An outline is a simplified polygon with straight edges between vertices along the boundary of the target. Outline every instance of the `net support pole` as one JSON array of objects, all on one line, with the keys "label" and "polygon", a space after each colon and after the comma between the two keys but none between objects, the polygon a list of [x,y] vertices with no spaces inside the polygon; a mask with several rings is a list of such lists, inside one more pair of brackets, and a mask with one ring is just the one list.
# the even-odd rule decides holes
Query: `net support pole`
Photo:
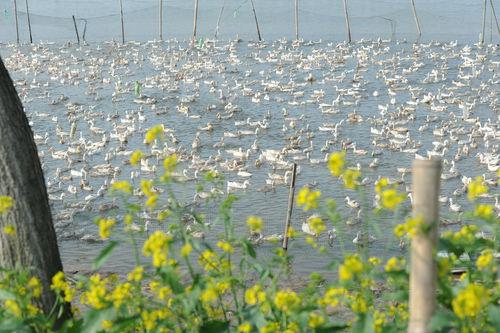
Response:
[{"label": "net support pole", "polygon": [[195,0],[194,12],[193,23],[193,31],[192,40],[194,41],[196,38],[197,30],[197,26],[198,12],[199,0]]},{"label": "net support pole", "polygon": [[74,25],[77,41],[78,44],[80,44],[80,39],[78,30],[75,17],[73,14],[72,17]]},{"label": "net support pole", "polygon": [[257,32],[259,41],[262,41],[259,25],[255,8],[253,0],[250,0],[254,17]]},{"label": "net support pole", "polygon": [[19,32],[18,15],[17,4],[17,0],[14,0],[14,9],[15,17],[16,35],[16,39],[18,45],[20,43]]},{"label": "net support pole", "polygon": [[435,259],[435,252],[437,248],[437,242],[439,214],[439,199],[441,168],[441,160],[414,160],[412,168],[413,178],[412,182],[413,202],[412,212],[413,216],[423,222],[422,230],[413,237],[411,247],[409,311],[410,315],[408,333],[430,333],[429,324],[436,308],[437,267]]},{"label": "net support pole", "polygon": [[25,0],[27,16],[27,20],[29,32],[30,43],[33,43],[32,33],[30,17],[29,8],[28,0]]},{"label": "net support pole", "polygon": [[122,0],[119,0],[120,10],[121,26],[122,44],[126,43],[125,42],[124,22],[123,11],[123,7]]},{"label": "net support pole", "polygon": [[482,23],[482,31],[480,35],[480,40],[479,42],[481,45],[484,44],[485,29],[486,21],[486,10],[487,0],[483,0],[483,6]]},{"label": "net support pole", "polygon": [[420,38],[421,34],[421,29],[417,13],[415,5],[415,1],[414,0],[410,0],[411,5],[414,18],[417,30],[418,35]]},{"label": "net support pole", "polygon": [[493,4],[493,0],[490,0],[491,11],[496,23],[497,31],[500,36],[500,27],[496,14],[495,9]]},{"label": "net support pole", "polygon": [[163,39],[163,0],[159,0],[159,38],[161,42]]},{"label": "net support pole", "polygon": [[351,43],[351,34],[349,17],[347,4],[347,0],[343,0],[344,12],[345,16],[345,20],[347,33],[347,37],[348,43]]},{"label": "net support pole", "polygon": [[294,8],[295,14],[295,32],[296,40],[300,39],[299,38],[299,15],[298,13],[299,5],[298,1],[300,0],[295,0],[295,4]]},{"label": "net support pole", "polygon": [[290,184],[288,201],[287,214],[285,224],[282,247],[286,252],[288,248],[289,232],[291,221],[293,207],[295,188],[295,184],[297,164],[293,162],[292,172],[292,176]]}]

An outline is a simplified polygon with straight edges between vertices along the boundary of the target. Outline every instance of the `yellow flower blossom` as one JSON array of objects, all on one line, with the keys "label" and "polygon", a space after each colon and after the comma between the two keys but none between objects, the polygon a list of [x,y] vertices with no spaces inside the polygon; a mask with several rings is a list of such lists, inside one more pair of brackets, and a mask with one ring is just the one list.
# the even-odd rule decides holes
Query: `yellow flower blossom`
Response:
[{"label": "yellow flower blossom", "polygon": [[403,194],[398,193],[397,189],[392,188],[391,189],[383,190],[380,195],[381,199],[381,203],[382,207],[387,208],[385,209],[393,210],[401,203],[405,200],[406,196]]},{"label": "yellow flower blossom", "polygon": [[167,264],[168,246],[169,242],[173,239],[170,235],[168,235],[161,231],[155,231],[146,241],[143,246],[143,254],[147,257],[152,257],[152,263],[154,267],[160,267]]},{"label": "yellow flower blossom", "polygon": [[41,310],[36,305],[29,303],[27,306],[27,310],[29,315],[33,317],[41,313]]},{"label": "yellow flower blossom", "polygon": [[389,182],[388,178],[382,178],[377,181],[376,180],[375,187],[375,191],[377,194],[381,194],[383,189],[389,186]]},{"label": "yellow flower blossom", "polygon": [[152,209],[157,206],[158,195],[153,195],[149,197],[148,198],[146,201],[145,206],[151,209]]},{"label": "yellow flower blossom", "polygon": [[309,313],[308,322],[308,326],[314,329],[320,327],[325,322],[325,318],[319,314],[315,312],[311,312]]},{"label": "yellow flower blossom", "polygon": [[113,191],[118,191],[127,194],[132,194],[133,188],[131,184],[127,181],[117,181],[112,184],[111,189]]},{"label": "yellow flower blossom", "polygon": [[373,314],[373,318],[374,332],[377,333],[383,333],[383,326],[385,325],[386,321],[386,315],[382,312],[375,310]]},{"label": "yellow flower blossom", "polygon": [[262,231],[262,228],[263,222],[261,218],[256,216],[249,216],[247,219],[247,224],[251,232],[253,232],[257,233]]},{"label": "yellow flower blossom", "polygon": [[41,296],[42,290],[42,285],[40,281],[37,277],[31,277],[29,281],[28,282],[27,286],[32,292],[33,297],[37,298]]},{"label": "yellow flower blossom", "polygon": [[357,253],[345,256],[344,263],[339,266],[339,279],[342,281],[347,281],[352,279],[358,275],[363,271],[364,267],[360,257]]},{"label": "yellow flower blossom", "polygon": [[100,237],[104,240],[109,238],[111,234],[111,229],[116,223],[117,222],[113,219],[99,219],[98,221],[99,233]]},{"label": "yellow flower blossom", "polygon": [[406,260],[403,258],[391,257],[387,262],[385,266],[385,271],[388,272],[400,271],[404,269],[406,264]]},{"label": "yellow flower blossom", "polygon": [[351,310],[356,313],[366,313],[368,308],[366,300],[360,295],[358,295],[352,299],[351,306]]},{"label": "yellow flower blossom", "polygon": [[176,167],[177,163],[177,156],[175,153],[165,158],[163,164],[165,171],[170,173],[174,171]]},{"label": "yellow flower blossom", "polygon": [[113,326],[113,322],[109,320],[103,320],[101,324],[101,327],[106,330],[108,330],[112,328]]},{"label": "yellow flower blossom", "polygon": [[186,242],[182,247],[180,252],[182,257],[188,257],[192,250],[192,245],[188,242]]},{"label": "yellow flower blossom", "polygon": [[297,199],[297,204],[299,207],[303,207],[304,211],[307,211],[311,209],[317,209],[319,204],[318,201],[321,195],[321,191],[311,191],[308,187],[304,187],[298,192]]},{"label": "yellow flower blossom", "polygon": [[152,142],[158,138],[161,139],[163,139],[164,134],[164,130],[165,130],[163,125],[156,125],[148,130],[146,133],[145,138],[145,143],[148,144],[152,143]]},{"label": "yellow flower blossom", "polygon": [[142,280],[143,276],[144,270],[143,266],[136,266],[128,275],[127,277],[128,281],[138,282]]},{"label": "yellow flower blossom", "polygon": [[343,177],[344,185],[347,189],[356,189],[357,187],[357,180],[361,177],[361,173],[359,170],[355,169],[348,169],[343,173]]},{"label": "yellow flower blossom", "polygon": [[6,235],[13,236],[17,235],[16,234],[16,230],[14,226],[11,224],[7,224],[9,225],[4,226],[3,231]]},{"label": "yellow flower blossom", "polygon": [[262,333],[281,333],[280,326],[277,322],[270,322],[261,328],[259,332]]},{"label": "yellow flower blossom", "polygon": [[14,204],[14,200],[11,197],[7,196],[0,196],[0,214],[4,214],[10,211]]},{"label": "yellow flower blossom", "polygon": [[219,266],[216,253],[212,251],[207,249],[207,250],[203,251],[198,260],[199,264],[204,267],[205,271],[210,271],[215,269]]},{"label": "yellow flower blossom", "polygon": [[477,284],[469,284],[466,288],[462,289],[452,301],[452,307],[455,314],[461,319],[469,318],[474,319],[481,311],[485,309],[487,304],[488,304],[490,295],[487,289],[481,285]]},{"label": "yellow flower blossom", "polygon": [[206,286],[201,295],[201,301],[205,304],[211,304],[215,302],[218,298],[218,295],[217,290],[214,285],[208,284],[210,285]]},{"label": "yellow flower blossom", "polygon": [[246,304],[250,305],[254,305],[258,303],[263,303],[266,299],[266,295],[262,288],[258,283],[245,291],[245,300]]},{"label": "yellow flower blossom", "polygon": [[138,150],[135,150],[132,154],[130,158],[130,162],[132,166],[137,166],[142,158],[143,158],[143,154],[142,151]]},{"label": "yellow flower blossom", "polygon": [[141,191],[143,192],[145,196],[150,197],[156,194],[155,193],[152,189],[153,183],[153,181],[151,180],[141,180],[140,185]]},{"label": "yellow flower blossom", "polygon": [[15,300],[11,299],[7,299],[4,303],[4,308],[14,315],[16,317],[20,318],[22,315],[22,311],[19,305]]},{"label": "yellow flower blossom", "polygon": [[117,309],[127,300],[130,299],[132,286],[130,283],[127,282],[122,284],[118,284],[115,288],[111,293],[111,301],[113,302],[113,306]]},{"label": "yellow flower blossom", "polygon": [[252,329],[252,325],[249,322],[245,321],[239,325],[237,329],[237,333],[250,333]]},{"label": "yellow flower blossom", "polygon": [[337,177],[341,175],[344,169],[346,152],[342,151],[343,152],[337,152],[333,153],[329,156],[328,163],[328,168],[330,171],[332,175]]},{"label": "yellow flower blossom", "polygon": [[370,257],[368,260],[371,264],[375,266],[380,264],[381,260],[379,258],[375,257]]},{"label": "yellow flower blossom", "polygon": [[57,291],[61,291],[67,288],[68,285],[66,281],[65,280],[64,273],[60,271],[59,270],[52,278],[51,290],[52,289]]},{"label": "yellow flower blossom", "polygon": [[90,277],[89,282],[88,290],[84,292],[81,297],[81,303],[88,305],[96,309],[101,309],[105,308],[106,304],[106,280],[102,279],[99,274],[95,274]]},{"label": "yellow flower blossom", "polygon": [[217,244],[218,247],[223,251],[227,253],[233,253],[234,251],[233,247],[232,246],[229,242],[225,241],[218,241]]},{"label": "yellow flower blossom", "polygon": [[483,177],[479,176],[478,176],[468,184],[467,193],[467,197],[470,201],[474,201],[477,197],[488,192],[488,188],[484,181]]},{"label": "yellow flower blossom", "polygon": [[314,217],[310,217],[307,221],[309,225],[311,231],[316,235],[320,235],[321,233],[322,232],[326,230],[326,226],[324,222],[321,218],[317,216],[312,216]]},{"label": "yellow flower blossom", "polygon": [[483,204],[479,204],[475,207],[474,212],[474,216],[475,216],[482,219],[487,220],[491,219],[494,215],[494,207],[491,205]]},{"label": "yellow flower blossom", "polygon": [[293,291],[289,290],[291,289],[287,289],[285,290],[281,290],[277,292],[274,301],[275,306],[280,310],[286,313],[288,313],[292,311],[298,307],[301,303],[300,297]]},{"label": "yellow flower blossom", "polygon": [[492,251],[490,250],[486,250],[477,258],[476,262],[476,266],[480,271],[484,271],[490,268],[491,267],[494,260],[494,256]]},{"label": "yellow flower blossom", "polygon": [[406,233],[407,234],[411,237],[409,238],[416,236],[420,231],[421,233],[424,222],[423,218],[420,216],[416,217],[412,217],[407,219],[405,223],[401,224],[395,226],[394,230],[394,234],[399,237],[403,237]]},{"label": "yellow flower blossom", "polygon": [[347,294],[347,290],[344,288],[338,288],[332,287],[327,290],[322,298],[317,301],[319,305],[324,307],[328,306],[332,308],[336,307],[340,304],[341,298]]}]

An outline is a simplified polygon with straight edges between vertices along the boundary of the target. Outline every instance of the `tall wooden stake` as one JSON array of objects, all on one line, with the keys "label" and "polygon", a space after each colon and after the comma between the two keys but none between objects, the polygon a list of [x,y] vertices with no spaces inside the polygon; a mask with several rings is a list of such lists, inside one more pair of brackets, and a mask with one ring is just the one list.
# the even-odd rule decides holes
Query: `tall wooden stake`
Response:
[{"label": "tall wooden stake", "polygon": [[413,216],[422,220],[424,232],[420,232],[412,239],[411,250],[410,284],[409,307],[410,316],[408,333],[430,333],[429,324],[436,308],[436,298],[437,268],[435,258],[437,242],[439,215],[439,201],[441,166],[441,160],[413,160],[413,179],[412,183],[413,201]]},{"label": "tall wooden stake", "polygon": [[295,162],[293,165],[292,172],[292,176],[289,190],[288,205],[284,231],[284,236],[283,240],[282,247],[285,251],[287,251],[288,245],[288,241],[289,237],[288,237],[293,207],[294,197],[295,188],[296,170],[297,166]]},{"label": "tall wooden stake", "polygon": [[163,40],[163,0],[159,0],[159,36],[160,40]]},{"label": "tall wooden stake", "polygon": [[412,8],[412,11],[414,16],[419,38],[421,35],[421,30],[419,20],[417,14],[414,0],[410,0]]},{"label": "tall wooden stake", "polygon": [[28,0],[25,0],[26,5],[27,17],[28,27],[29,31],[30,43],[33,43],[32,32],[31,26],[30,17],[29,9]]},{"label": "tall wooden stake", "polygon": [[77,39],[78,44],[80,44],[80,39],[77,26],[75,17],[73,14],[72,17],[74,24],[75,31]]},{"label": "tall wooden stake", "polygon": [[220,22],[222,17],[226,2],[226,0],[224,0],[223,6],[221,8],[218,18],[216,26],[214,38],[217,39],[219,32]]},{"label": "tall wooden stake", "polygon": [[347,4],[347,0],[343,0],[344,9],[346,25],[347,33],[348,42],[350,43],[351,41],[351,34],[349,18]]},{"label": "tall wooden stake", "polygon": [[490,2],[492,14],[495,20],[497,29],[497,31],[500,35],[500,26],[497,18],[492,0],[490,0]]},{"label": "tall wooden stake", "polygon": [[119,1],[120,7],[121,26],[122,42],[123,45],[125,42],[124,26],[123,9],[122,0]]},{"label": "tall wooden stake", "polygon": [[480,44],[482,44],[484,43],[485,33],[486,15],[486,8],[487,0],[484,0],[483,3],[483,14],[482,27],[482,31],[480,37]]},{"label": "tall wooden stake", "polygon": [[253,0],[250,0],[254,16],[255,23],[259,41],[262,41],[260,30],[259,26],[256,12]]},{"label": "tall wooden stake", "polygon": [[300,39],[299,38],[299,28],[298,26],[299,24],[298,19],[299,21],[298,12],[298,6],[299,8],[298,0],[295,0],[295,30],[296,40]]},{"label": "tall wooden stake", "polygon": [[16,32],[16,36],[17,44],[21,43],[20,42],[19,33],[18,16],[17,5],[17,0],[14,0],[14,6],[15,18]]},{"label": "tall wooden stake", "polygon": [[198,10],[199,0],[195,0],[194,14],[193,23],[193,34],[192,38],[193,42],[196,38],[197,30],[197,28]]}]

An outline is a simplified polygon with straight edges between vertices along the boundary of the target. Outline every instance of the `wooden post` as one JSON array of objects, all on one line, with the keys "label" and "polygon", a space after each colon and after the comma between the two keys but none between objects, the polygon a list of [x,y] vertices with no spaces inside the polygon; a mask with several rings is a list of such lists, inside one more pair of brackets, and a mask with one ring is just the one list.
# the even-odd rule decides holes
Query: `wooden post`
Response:
[{"label": "wooden post", "polygon": [[20,42],[19,33],[18,16],[17,5],[17,0],[14,0],[14,6],[15,18],[16,32],[16,36],[17,44],[21,43]]},{"label": "wooden post", "polygon": [[349,20],[347,4],[347,0],[343,0],[344,8],[345,17],[347,33],[348,42],[351,43],[351,35],[350,24]]},{"label": "wooden post", "polygon": [[497,29],[497,31],[500,35],[500,27],[495,11],[494,6],[492,0],[490,0],[491,10],[493,16],[495,20]]},{"label": "wooden post", "polygon": [[295,30],[296,40],[300,39],[299,38],[299,29],[298,24],[299,26],[298,19],[298,0],[295,0]]},{"label": "wooden post", "polygon": [[25,0],[26,6],[27,16],[27,20],[29,32],[30,43],[33,43],[32,32],[30,18],[29,9],[28,0]]},{"label": "wooden post", "polygon": [[254,16],[255,23],[259,41],[262,41],[261,35],[259,27],[258,21],[254,4],[253,0],[250,0]]},{"label": "wooden post", "polygon": [[421,35],[421,30],[419,20],[417,14],[414,0],[410,0],[412,8],[412,10],[416,25],[419,38]]},{"label": "wooden post", "polygon": [[85,19],[83,19],[84,23],[84,28],[82,36],[83,41],[86,42],[86,37],[85,39],[86,34],[87,24],[87,20]]},{"label": "wooden post", "polygon": [[487,0],[483,0],[483,14],[482,27],[482,31],[480,37],[480,44],[483,44],[484,42],[485,29],[486,19],[486,6]]},{"label": "wooden post", "polygon": [[197,32],[197,26],[198,10],[199,0],[195,0],[194,14],[193,21],[193,34],[192,38],[193,42],[195,41]]},{"label": "wooden post", "polygon": [[294,198],[295,187],[296,171],[297,167],[296,163],[293,163],[292,174],[292,176],[289,191],[288,205],[284,231],[284,236],[283,240],[282,247],[285,251],[287,251],[288,245],[288,239],[289,239],[288,235],[291,222],[291,218],[292,214]]},{"label": "wooden post", "polygon": [[122,0],[119,1],[120,7],[121,26],[122,42],[123,45],[125,43],[124,26],[123,9]]},{"label": "wooden post", "polygon": [[77,26],[75,17],[76,16],[72,15],[73,23],[74,21],[74,26],[76,34],[78,44],[80,44],[80,39]]},{"label": "wooden post", "polygon": [[410,333],[428,333],[430,331],[428,326],[436,308],[436,297],[437,269],[434,257],[436,252],[437,242],[439,215],[439,201],[441,166],[441,160],[414,160],[412,173],[413,175],[412,187],[413,197],[413,216],[416,218],[421,218],[427,230],[418,234],[412,239],[411,250],[410,283],[409,308],[410,317],[408,331]]},{"label": "wooden post", "polygon": [[162,42],[163,39],[163,0],[159,0],[159,37]]}]

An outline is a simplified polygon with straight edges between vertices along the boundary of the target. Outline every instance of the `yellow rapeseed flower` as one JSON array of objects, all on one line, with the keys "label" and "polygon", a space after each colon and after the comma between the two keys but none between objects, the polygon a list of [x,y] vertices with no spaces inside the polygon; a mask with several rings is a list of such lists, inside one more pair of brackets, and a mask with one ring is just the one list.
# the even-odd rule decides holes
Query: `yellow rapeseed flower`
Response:
[{"label": "yellow rapeseed flower", "polygon": [[106,304],[106,292],[107,294],[106,285],[106,280],[101,278],[99,274],[95,274],[90,277],[88,289],[82,294],[81,299],[81,303],[88,305],[98,310],[105,308]]},{"label": "yellow rapeseed flower", "polygon": [[145,196],[149,197],[155,195],[155,192],[152,190],[153,182],[152,180],[141,180],[140,185],[141,190],[144,194]]},{"label": "yellow rapeseed flower", "polygon": [[469,183],[467,191],[467,197],[470,201],[474,201],[477,197],[488,192],[488,188],[484,181],[483,177],[479,176],[476,177],[476,178]]},{"label": "yellow rapeseed flower", "polygon": [[20,318],[22,315],[22,311],[19,305],[15,300],[11,299],[7,299],[4,303],[4,308],[14,315],[16,317]]},{"label": "yellow rapeseed flower", "polygon": [[351,310],[356,313],[366,313],[368,309],[366,300],[360,295],[358,295],[352,299],[351,306]]},{"label": "yellow rapeseed flower", "polygon": [[494,215],[494,208],[492,205],[484,204],[477,204],[474,210],[474,216],[475,216],[482,219],[487,220],[491,219]]},{"label": "yellow rapeseed flower", "polygon": [[321,195],[321,191],[311,191],[308,187],[304,187],[298,192],[297,199],[297,204],[299,207],[303,207],[304,211],[307,211],[311,209],[315,209],[319,207],[319,203],[318,201]]},{"label": "yellow rapeseed flower", "polygon": [[397,189],[392,188],[391,189],[387,189],[382,191],[380,195],[381,199],[381,203],[382,207],[383,207],[390,210],[394,210],[398,205],[404,201],[406,196],[403,194],[398,193]]},{"label": "yellow rapeseed flower", "polygon": [[136,166],[138,165],[140,161],[143,157],[144,156],[141,150],[135,150],[132,154],[131,153],[130,162],[132,166]]},{"label": "yellow rapeseed flower", "polygon": [[452,307],[455,314],[461,319],[469,318],[473,319],[485,308],[489,301],[489,293],[487,289],[481,285],[477,284],[469,284],[466,288],[462,289],[452,301]]},{"label": "yellow rapeseed flower", "polygon": [[143,276],[144,270],[143,266],[136,266],[128,275],[127,277],[128,281],[138,282],[142,280]]},{"label": "yellow rapeseed flower", "polygon": [[280,310],[286,313],[288,313],[292,311],[298,307],[301,303],[300,297],[293,291],[289,289],[285,289],[287,290],[281,290],[277,292],[274,301],[275,306]]},{"label": "yellow rapeseed flower", "polygon": [[247,224],[251,232],[255,232],[257,233],[262,231],[262,228],[263,222],[261,218],[256,216],[249,216],[247,219]]},{"label": "yellow rapeseed flower", "polygon": [[261,327],[259,333],[281,333],[280,327],[279,323],[275,322],[268,322],[265,326]]},{"label": "yellow rapeseed flower", "polygon": [[385,266],[385,271],[388,272],[400,271],[404,269],[406,264],[406,260],[403,258],[391,257],[387,262]]},{"label": "yellow rapeseed flower", "polygon": [[344,169],[346,152],[342,151],[343,152],[337,152],[333,153],[329,156],[328,163],[328,169],[330,170],[331,174],[337,177],[341,175]]},{"label": "yellow rapeseed flower", "polygon": [[237,329],[237,333],[250,333],[252,329],[252,326],[247,320],[239,325]]},{"label": "yellow rapeseed flower", "polygon": [[152,263],[154,267],[160,267],[167,264],[168,246],[169,242],[172,240],[172,236],[168,235],[161,231],[155,231],[146,241],[143,246],[143,254],[147,257],[152,257]]},{"label": "yellow rapeseed flower", "polygon": [[192,245],[188,242],[186,242],[181,248],[180,255],[185,258],[188,257],[192,250]]},{"label": "yellow rapeseed flower", "polygon": [[108,330],[112,328],[113,326],[113,322],[109,320],[103,320],[101,324],[101,327],[106,330]]},{"label": "yellow rapeseed flower", "polygon": [[99,219],[98,221],[99,233],[100,237],[104,240],[109,238],[111,234],[111,229],[116,223],[117,222],[113,219]]},{"label": "yellow rapeseed flower", "polygon": [[145,206],[151,209],[155,208],[157,204],[158,196],[159,195],[153,195],[149,197],[148,198],[145,203]]},{"label": "yellow rapeseed flower", "polygon": [[145,143],[148,144],[152,143],[154,140],[158,138],[163,139],[164,131],[164,126],[162,125],[156,125],[147,131],[145,137]]},{"label": "yellow rapeseed flower", "polygon": [[486,250],[477,258],[476,262],[476,266],[478,270],[483,271],[488,269],[491,267],[494,260],[494,256],[492,251],[490,250]]},{"label": "yellow rapeseed flower", "polygon": [[206,286],[201,295],[201,299],[202,303],[206,304],[210,304],[214,302],[218,299],[218,295],[217,290],[214,285],[210,284]]},{"label": "yellow rapeseed flower", "polygon": [[344,263],[339,266],[339,279],[342,281],[347,281],[352,279],[363,271],[364,267],[361,259],[358,254],[353,254],[345,256]]},{"label": "yellow rapeseed flower", "polygon": [[266,300],[266,295],[262,288],[258,283],[245,291],[245,300],[246,304],[250,305],[254,305],[258,303],[262,303]]},{"label": "yellow rapeseed flower", "polygon": [[112,184],[111,189],[113,191],[118,191],[127,194],[132,194],[133,188],[131,184],[127,181],[117,181]]},{"label": "yellow rapeseed flower", "polygon": [[17,235],[16,234],[16,230],[14,226],[11,224],[7,224],[9,225],[4,226],[3,231],[6,235],[13,236]]},{"label": "yellow rapeseed flower", "polygon": [[347,189],[356,189],[357,187],[357,180],[361,177],[361,173],[359,170],[355,169],[348,169],[343,173],[343,177],[344,185]]},{"label": "yellow rapeseed flower", "polygon": [[10,211],[14,204],[14,200],[11,197],[7,196],[0,196],[0,214],[4,214]]},{"label": "yellow rapeseed flower", "polygon": [[122,284],[118,284],[115,288],[111,293],[111,301],[113,302],[113,306],[117,309],[126,301],[131,298],[131,293],[132,285],[127,282]]},{"label": "yellow rapeseed flower", "polygon": [[345,296],[347,294],[347,290],[344,288],[338,288],[332,287],[327,290],[322,298],[317,301],[319,305],[324,307],[329,306],[333,308],[337,307],[340,303],[341,297]]},{"label": "yellow rapeseed flower", "polygon": [[314,216],[310,218],[307,221],[309,225],[310,229],[316,236],[322,234],[320,233],[326,230],[326,226],[324,222],[320,217]]},{"label": "yellow rapeseed flower", "polygon": [[201,255],[199,256],[198,261],[200,265],[204,267],[205,271],[210,271],[215,269],[219,266],[218,262],[218,258],[216,253],[208,249],[204,251],[203,251]]},{"label": "yellow rapeseed flower", "polygon": [[52,280],[51,289],[58,291],[62,291],[68,287],[66,280],[65,282],[65,277],[63,272],[59,271],[52,277]]},{"label": "yellow rapeseed flower", "polygon": [[325,318],[319,314],[315,312],[310,312],[308,318],[308,326],[314,329],[320,327],[325,322]]},{"label": "yellow rapeseed flower", "polygon": [[233,253],[234,251],[233,247],[232,246],[229,242],[225,241],[218,241],[217,244],[218,247],[223,251],[227,253]]},{"label": "yellow rapeseed flower", "polygon": [[41,296],[42,290],[42,285],[40,281],[37,277],[32,277],[28,282],[27,286],[32,292],[33,297],[37,298]]},{"label": "yellow rapeseed flower", "polygon": [[375,187],[375,191],[377,194],[381,194],[383,189],[385,189],[388,185],[389,187],[389,182],[388,178],[382,178],[377,181],[376,180]]},{"label": "yellow rapeseed flower", "polygon": [[169,173],[173,172],[175,170],[177,163],[177,156],[175,153],[165,158],[163,164],[165,171]]}]

